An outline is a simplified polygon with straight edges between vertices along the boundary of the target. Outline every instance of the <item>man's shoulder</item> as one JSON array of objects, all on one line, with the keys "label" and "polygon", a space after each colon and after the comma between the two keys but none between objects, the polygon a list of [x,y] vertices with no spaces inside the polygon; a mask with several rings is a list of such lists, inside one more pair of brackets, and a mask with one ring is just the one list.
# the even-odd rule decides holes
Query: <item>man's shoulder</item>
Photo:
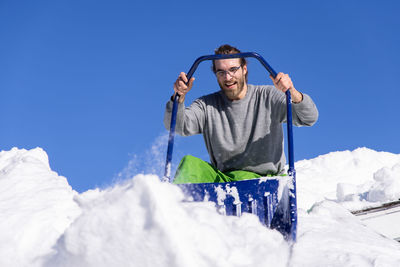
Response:
[{"label": "man's shoulder", "polygon": [[206,103],[212,101],[212,102],[217,100],[221,98],[222,97],[221,92],[222,91],[217,91],[206,95],[204,95],[198,98],[198,100],[202,101]]},{"label": "man's shoulder", "polygon": [[251,90],[252,90],[257,93],[268,93],[272,91],[273,89],[274,91],[274,86],[272,85],[256,85],[248,84],[248,88]]},{"label": "man's shoulder", "polygon": [[277,91],[273,85],[256,85],[248,84],[248,88],[250,92],[254,95],[262,96],[267,97],[272,94],[276,93],[276,91]]},{"label": "man's shoulder", "polygon": [[221,105],[221,93],[217,91],[218,92],[211,93],[197,98],[192,102],[191,106],[195,106],[200,107],[205,110],[209,107],[212,106],[217,106]]}]

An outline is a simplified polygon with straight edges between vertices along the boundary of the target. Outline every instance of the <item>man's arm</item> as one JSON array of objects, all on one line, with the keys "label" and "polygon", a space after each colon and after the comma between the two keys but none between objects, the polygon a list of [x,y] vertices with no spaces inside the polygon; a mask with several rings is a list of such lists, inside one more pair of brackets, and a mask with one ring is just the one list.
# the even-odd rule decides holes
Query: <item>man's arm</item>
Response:
[{"label": "man's arm", "polygon": [[315,104],[309,95],[305,94],[303,96],[303,101],[297,104],[295,102],[292,106],[293,123],[297,126],[310,126],[314,125],[317,120],[319,115],[318,110]]},{"label": "man's arm", "polygon": [[167,101],[164,117],[164,125],[167,130],[170,130],[170,125],[172,114],[173,100],[176,94],[180,95],[178,106],[176,121],[176,126],[175,130],[179,135],[186,136],[202,133],[205,119],[205,109],[202,100],[198,99],[193,102],[189,107],[185,107],[184,102],[185,96],[192,87],[194,79],[195,78],[191,78],[189,83],[186,86],[187,79],[186,74],[182,72],[174,84],[174,94],[168,102]]},{"label": "man's arm", "polygon": [[[291,79],[288,74],[286,74],[279,72],[275,78],[275,79],[271,76],[270,76],[276,88],[280,91],[285,93],[288,90],[290,90],[293,106],[292,104],[293,116],[293,121],[294,125],[299,126],[311,126],[317,121],[319,114],[315,104],[312,100],[311,97],[296,90]],[[286,122],[286,110],[285,108],[281,115],[285,116],[281,119]],[[284,103],[286,107],[286,101],[282,99],[283,103]]]}]

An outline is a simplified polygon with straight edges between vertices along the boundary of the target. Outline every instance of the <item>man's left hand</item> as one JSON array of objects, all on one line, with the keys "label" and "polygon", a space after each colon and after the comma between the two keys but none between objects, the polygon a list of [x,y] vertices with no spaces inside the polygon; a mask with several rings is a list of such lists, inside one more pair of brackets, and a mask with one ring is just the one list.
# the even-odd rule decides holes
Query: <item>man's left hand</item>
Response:
[{"label": "man's left hand", "polygon": [[270,77],[272,80],[276,88],[281,91],[285,93],[288,90],[290,90],[292,101],[292,102],[296,103],[300,103],[303,99],[303,95],[298,91],[295,88],[291,79],[288,74],[285,74],[281,72],[277,74],[275,78],[274,79],[271,75]]}]

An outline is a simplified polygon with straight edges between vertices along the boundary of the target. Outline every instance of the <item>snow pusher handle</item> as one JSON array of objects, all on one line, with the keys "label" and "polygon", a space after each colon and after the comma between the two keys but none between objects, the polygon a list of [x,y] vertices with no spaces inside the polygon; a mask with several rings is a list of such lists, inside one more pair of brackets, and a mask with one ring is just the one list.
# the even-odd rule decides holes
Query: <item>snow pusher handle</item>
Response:
[{"label": "snow pusher handle", "polygon": [[[296,174],[294,166],[293,134],[292,125],[292,118],[291,95],[289,90],[286,91],[287,115],[287,124],[288,146],[288,158],[289,164],[288,175],[292,177],[292,184],[289,189],[289,201],[290,211],[291,229],[290,233],[292,241],[296,241],[297,223],[297,212],[296,189]],[[260,63],[264,66],[271,76],[275,78],[277,74],[264,58],[257,53],[253,52],[244,52],[246,53],[229,54],[207,55],[197,58],[191,67],[187,75],[188,82],[190,80],[200,63],[207,60],[215,60],[237,58],[243,58],[252,57],[258,59]],[[171,165],[174,141],[175,133],[176,117],[178,105],[179,95],[176,93],[173,104],[169,136],[167,154],[164,177],[163,181],[171,182]]]}]

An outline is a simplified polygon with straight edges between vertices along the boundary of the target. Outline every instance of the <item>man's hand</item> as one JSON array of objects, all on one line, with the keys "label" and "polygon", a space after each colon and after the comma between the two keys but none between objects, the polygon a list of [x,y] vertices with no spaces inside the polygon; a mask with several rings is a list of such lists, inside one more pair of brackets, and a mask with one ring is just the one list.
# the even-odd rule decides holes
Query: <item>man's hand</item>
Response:
[{"label": "man's hand", "polygon": [[190,91],[193,85],[193,83],[195,79],[196,78],[192,77],[187,85],[186,84],[188,81],[186,74],[183,72],[181,72],[178,78],[174,84],[174,92],[173,98],[175,98],[175,94],[179,94],[180,98],[179,99],[179,103],[183,103],[186,95],[188,91]]},{"label": "man's hand", "polygon": [[285,93],[288,90],[290,90],[292,101],[292,102],[296,103],[300,103],[303,99],[303,95],[298,91],[295,88],[291,79],[288,74],[285,74],[281,72],[276,75],[275,80],[271,75],[270,77],[272,80],[276,88],[281,91]]}]

